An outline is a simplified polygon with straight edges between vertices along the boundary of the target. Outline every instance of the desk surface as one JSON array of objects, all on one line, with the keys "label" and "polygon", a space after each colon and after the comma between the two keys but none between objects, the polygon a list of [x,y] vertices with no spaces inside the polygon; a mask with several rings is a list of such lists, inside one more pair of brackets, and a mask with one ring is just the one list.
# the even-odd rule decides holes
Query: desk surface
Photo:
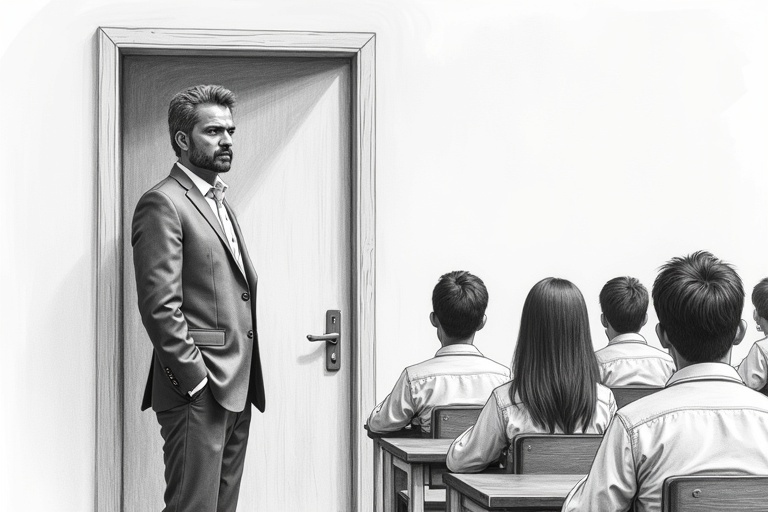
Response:
[{"label": "desk surface", "polygon": [[380,447],[400,459],[410,463],[444,463],[446,458],[447,452],[453,440],[449,439],[407,438],[379,438]]},{"label": "desk surface", "polygon": [[447,474],[443,475],[444,484],[488,508],[542,507],[555,508],[561,507],[567,494],[584,475],[546,475],[532,474],[528,475],[504,474]]}]

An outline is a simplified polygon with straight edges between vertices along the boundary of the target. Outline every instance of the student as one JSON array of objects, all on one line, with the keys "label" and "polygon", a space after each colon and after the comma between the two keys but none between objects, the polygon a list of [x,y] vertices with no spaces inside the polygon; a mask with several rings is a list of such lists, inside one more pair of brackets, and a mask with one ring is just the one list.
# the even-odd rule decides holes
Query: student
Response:
[{"label": "student", "polygon": [[566,499],[562,511],[660,511],[663,482],[670,476],[696,474],[768,474],[768,398],[746,387],[729,363],[732,346],[740,342],[744,335],[746,324],[741,318],[744,296],[741,280],[732,267],[707,252],[700,251],[685,257],[674,258],[663,266],[653,285],[652,295],[659,322],[655,329],[663,346],[669,349],[678,369],[669,380],[663,390],[638,400],[620,409],[606,432],[588,476],[577,484]]},{"label": "student", "polygon": [[674,361],[666,352],[650,346],[639,331],[646,324],[649,299],[647,289],[634,277],[616,277],[605,284],[600,293],[599,300],[602,311],[601,321],[609,341],[608,346],[595,352],[599,365],[601,382],[608,387],[634,386],[644,386],[663,387],[675,370]]},{"label": "student", "polygon": [[458,437],[450,447],[447,456],[448,469],[455,472],[478,472],[497,460],[514,436],[523,433],[603,433],[617,408],[611,390],[599,384],[599,374],[591,340],[587,310],[583,296],[576,286],[564,279],[546,278],[535,285],[529,293],[523,307],[519,334],[513,360],[513,380],[494,390],[481,412],[476,424]]},{"label": "student", "polygon": [[466,271],[455,271],[442,275],[432,294],[433,311],[430,315],[430,321],[437,330],[437,336],[442,346],[432,358],[404,369],[389,396],[372,411],[367,423],[369,431],[380,433],[396,431],[411,423],[420,428],[423,434],[431,433],[431,411],[436,406],[457,404],[466,405],[482,405],[495,387],[509,380],[509,371],[507,367],[485,357],[473,344],[476,331],[482,329],[486,321],[485,312],[488,301],[488,292],[482,280]]},{"label": "student", "polygon": [[[768,381],[768,336],[755,342],[747,355],[737,368],[739,374],[746,385],[755,390],[763,391]],[[764,278],[753,288],[752,301],[754,308],[753,317],[757,325],[757,332],[768,333],[768,278]]]}]

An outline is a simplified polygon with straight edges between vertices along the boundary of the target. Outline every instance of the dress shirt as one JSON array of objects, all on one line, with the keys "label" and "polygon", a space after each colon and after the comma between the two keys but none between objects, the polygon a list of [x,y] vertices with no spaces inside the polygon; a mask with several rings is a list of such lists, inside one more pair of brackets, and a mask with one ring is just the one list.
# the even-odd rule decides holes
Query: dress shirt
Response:
[{"label": "dress shirt", "polygon": [[766,354],[768,351],[768,336],[754,343],[747,355],[737,368],[738,373],[746,385],[755,390],[762,390],[768,383],[768,358]]},{"label": "dress shirt", "polygon": [[[228,214],[225,209],[224,219],[219,213],[219,209],[214,198],[208,197],[208,192],[213,186],[195,174],[179,162],[177,162],[178,167],[188,176],[199,190],[211,208],[214,214],[221,224],[222,228],[229,239],[230,246],[242,271],[244,269],[240,252],[236,237]],[[207,375],[197,386],[188,393],[191,396],[204,388],[208,381]],[[222,188],[226,191],[227,185],[217,176],[214,183],[219,182],[222,184]]]},{"label": "dress shirt", "polygon": [[609,341],[609,345],[595,352],[599,366],[601,382],[608,387],[634,386],[646,386],[663,387],[675,370],[675,363],[671,356],[664,351],[648,345],[644,337],[637,333],[627,333],[618,335]]},{"label": "dress shirt", "polygon": [[714,474],[737,475],[768,474],[768,398],[744,386],[736,371],[729,365],[722,363],[699,363],[680,369],[668,381],[665,389],[636,401],[620,409],[606,432],[588,476],[579,482],[569,494],[563,506],[562,511],[623,511],[648,512],[661,510],[662,487],[665,479],[674,475]]},{"label": "dress shirt", "polygon": [[423,433],[431,433],[431,414],[434,407],[446,405],[483,405],[494,388],[509,380],[510,374],[507,367],[483,356],[477,348],[470,344],[455,344],[443,347],[430,359],[406,368],[397,381],[392,391],[371,413],[367,423],[370,431],[379,433],[396,431],[411,423],[420,426]]},{"label": "dress shirt", "polygon": [[[523,433],[549,433],[548,429],[543,428],[533,421],[525,404],[521,402],[519,395],[516,395],[514,404],[510,398],[511,381],[494,390],[481,412],[475,425],[459,436],[450,447],[447,454],[447,466],[451,471],[461,473],[477,472],[498,459],[514,437]],[[590,434],[602,434],[609,424],[617,408],[611,389],[597,383],[597,400],[595,412],[590,423],[583,433]],[[554,433],[564,433],[559,428]]]}]

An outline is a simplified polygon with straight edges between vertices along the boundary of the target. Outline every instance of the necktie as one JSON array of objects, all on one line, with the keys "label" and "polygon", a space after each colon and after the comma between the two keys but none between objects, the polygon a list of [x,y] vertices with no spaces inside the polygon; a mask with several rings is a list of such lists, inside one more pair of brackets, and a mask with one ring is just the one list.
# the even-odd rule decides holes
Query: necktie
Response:
[{"label": "necktie", "polygon": [[243,269],[242,258],[234,231],[227,212],[223,204],[225,194],[227,186],[218,180],[213,187],[207,192],[206,197],[213,199],[216,203],[219,221],[224,231],[231,250],[237,262],[241,269]]},{"label": "necktie", "polygon": [[220,181],[216,181],[215,185],[209,191],[208,195],[213,197],[217,203],[220,209],[222,206],[226,190],[227,187]]}]

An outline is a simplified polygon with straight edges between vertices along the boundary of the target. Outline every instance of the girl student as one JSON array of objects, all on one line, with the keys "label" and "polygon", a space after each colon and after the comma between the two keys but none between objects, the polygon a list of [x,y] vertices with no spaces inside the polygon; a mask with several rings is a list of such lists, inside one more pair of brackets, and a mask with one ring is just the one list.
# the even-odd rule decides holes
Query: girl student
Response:
[{"label": "girl student", "polygon": [[447,467],[454,472],[478,472],[497,460],[513,438],[520,433],[604,433],[617,408],[611,389],[599,384],[599,372],[591,340],[586,304],[580,290],[568,280],[550,277],[542,280],[533,286],[524,303],[519,334],[513,360],[511,381],[495,389],[481,412],[476,423],[454,441],[447,454]]}]

